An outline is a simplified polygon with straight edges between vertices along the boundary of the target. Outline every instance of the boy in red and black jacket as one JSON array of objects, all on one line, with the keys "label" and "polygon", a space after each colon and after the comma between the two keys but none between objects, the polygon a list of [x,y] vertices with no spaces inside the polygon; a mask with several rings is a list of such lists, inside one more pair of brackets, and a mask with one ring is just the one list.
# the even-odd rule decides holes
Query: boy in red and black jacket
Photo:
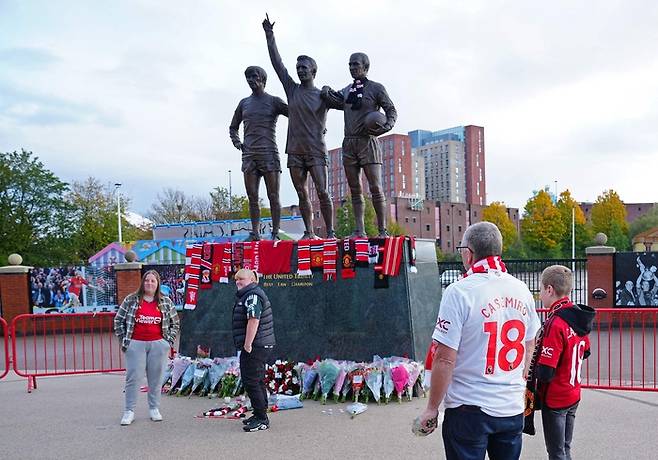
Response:
[{"label": "boy in red and black jacket", "polygon": [[590,354],[590,342],[588,336],[591,330],[595,312],[590,306],[574,304],[569,298],[573,283],[572,273],[566,266],[554,265],[545,269],[542,274],[540,296],[543,306],[550,309],[548,316],[541,333],[540,346],[536,364],[537,393],[541,403],[543,431],[549,459],[571,459],[570,451],[575,422],[575,416],[581,395],[581,370],[583,362]]}]

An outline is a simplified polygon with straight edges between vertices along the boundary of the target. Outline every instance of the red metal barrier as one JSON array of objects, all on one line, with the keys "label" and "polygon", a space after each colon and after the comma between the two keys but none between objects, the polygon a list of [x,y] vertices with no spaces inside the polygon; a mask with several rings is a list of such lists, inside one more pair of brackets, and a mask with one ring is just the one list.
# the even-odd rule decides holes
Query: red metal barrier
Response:
[{"label": "red metal barrier", "polygon": [[10,368],[9,349],[9,331],[8,326],[4,318],[0,318],[0,331],[2,334],[3,352],[2,356],[4,356],[4,371],[2,371],[2,367],[0,367],[0,380],[8,374]]},{"label": "red metal barrier", "polygon": [[80,313],[78,314],[26,314],[17,316],[11,324],[13,368],[17,375],[28,378],[28,393],[36,387],[36,377],[123,371],[123,354],[120,349],[119,343],[113,332],[113,323],[114,313]]},{"label": "red metal barrier", "polygon": [[[583,387],[601,389],[647,391],[658,391],[657,369],[658,359],[657,337],[658,321],[658,308],[598,308],[596,312],[593,328],[589,336],[591,344],[591,355],[584,363],[581,382]],[[540,318],[545,319],[548,310],[542,309],[538,311]]]}]

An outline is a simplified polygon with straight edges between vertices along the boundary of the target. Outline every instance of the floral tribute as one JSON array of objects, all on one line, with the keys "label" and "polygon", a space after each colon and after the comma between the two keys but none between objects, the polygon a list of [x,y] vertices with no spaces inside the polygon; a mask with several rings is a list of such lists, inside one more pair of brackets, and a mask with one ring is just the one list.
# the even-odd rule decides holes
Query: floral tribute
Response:
[{"label": "floral tribute", "polygon": [[[359,362],[317,358],[313,361],[295,363],[284,360],[277,360],[271,365],[266,366],[265,384],[271,399],[275,401],[274,395],[278,395],[282,398],[296,396],[295,407],[301,407],[300,401],[309,397],[326,404],[329,400],[337,403],[346,401],[367,403],[373,400],[380,404],[395,400],[400,403],[413,397],[425,394],[422,384],[425,370],[423,364],[403,357],[394,356],[385,358],[374,355],[372,362]],[[204,396],[211,398],[230,398],[243,394],[244,390],[241,380],[238,357],[217,358],[199,357],[193,359],[177,355],[169,364],[163,378],[163,391],[173,395]]]},{"label": "floral tribute", "polygon": [[265,382],[267,390],[271,394],[277,394],[294,395],[300,393],[300,379],[294,368],[294,364],[288,361],[280,360],[276,360],[273,365],[266,365]]}]

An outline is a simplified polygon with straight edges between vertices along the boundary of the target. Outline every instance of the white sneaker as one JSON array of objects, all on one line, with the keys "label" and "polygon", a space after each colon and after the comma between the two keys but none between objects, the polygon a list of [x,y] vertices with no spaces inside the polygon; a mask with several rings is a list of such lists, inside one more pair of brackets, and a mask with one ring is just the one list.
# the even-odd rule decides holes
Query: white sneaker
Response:
[{"label": "white sneaker", "polygon": [[155,409],[151,409],[150,408],[149,413],[151,420],[156,422],[158,421],[162,421],[163,419],[162,415],[161,414],[157,408]]},{"label": "white sneaker", "polygon": [[125,411],[121,420],[120,424],[124,426],[130,425],[134,420],[134,412],[132,411]]}]

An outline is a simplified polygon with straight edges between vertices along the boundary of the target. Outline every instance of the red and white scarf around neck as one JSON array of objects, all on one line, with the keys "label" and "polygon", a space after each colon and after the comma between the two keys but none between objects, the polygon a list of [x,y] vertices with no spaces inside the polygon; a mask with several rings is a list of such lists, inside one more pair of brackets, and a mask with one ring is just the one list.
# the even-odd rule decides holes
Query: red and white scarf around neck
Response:
[{"label": "red and white scarf around neck", "polygon": [[475,273],[486,273],[489,269],[498,270],[502,272],[507,272],[505,264],[500,256],[490,256],[479,260],[473,264],[463,277],[466,277]]}]

